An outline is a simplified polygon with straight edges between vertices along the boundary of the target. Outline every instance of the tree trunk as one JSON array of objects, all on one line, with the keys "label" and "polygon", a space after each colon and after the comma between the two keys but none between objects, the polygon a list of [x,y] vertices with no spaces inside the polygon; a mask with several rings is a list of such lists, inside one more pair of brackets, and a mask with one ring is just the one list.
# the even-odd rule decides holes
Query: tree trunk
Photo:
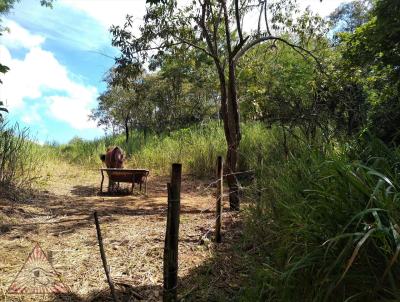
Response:
[{"label": "tree trunk", "polygon": [[240,210],[240,197],[239,186],[236,175],[237,170],[238,156],[238,150],[241,138],[239,114],[239,111],[237,98],[236,83],[235,66],[232,59],[229,63],[229,74],[227,98],[227,108],[228,116],[227,120],[230,133],[230,138],[228,141],[227,161],[230,172],[229,170],[228,174],[227,179],[229,190],[229,198],[230,206],[231,210]]},{"label": "tree trunk", "polygon": [[221,96],[221,111],[224,124],[224,131],[227,143],[227,147],[226,163],[227,173],[226,177],[229,190],[229,201],[231,210],[240,210],[240,195],[238,182],[236,177],[238,158],[238,150],[241,139],[239,117],[239,110],[237,100],[236,88],[235,69],[233,62],[230,62],[229,67],[229,74],[227,82],[224,73],[219,73]]},{"label": "tree trunk", "polygon": [[237,160],[238,150],[238,146],[230,145],[232,146],[228,146],[226,163],[228,168],[228,173],[226,177],[228,185],[229,191],[229,197],[230,209],[233,210],[240,210],[240,206],[239,187],[238,182],[236,176]]},{"label": "tree trunk", "polygon": [[[229,27],[229,21],[228,10],[225,1],[221,0],[221,4],[223,9],[225,28],[225,35],[228,52],[228,58],[223,65],[218,54],[218,40],[215,27],[214,30],[214,36],[209,34],[205,21],[206,11],[206,5],[202,5],[202,18],[199,23],[203,30],[208,47],[215,63],[219,78],[221,99],[221,108],[220,112],[223,122],[225,136],[227,143],[226,167],[227,173],[226,177],[229,189],[229,201],[231,210],[240,210],[239,187],[236,176],[238,157],[238,150],[241,138],[239,116],[239,111],[237,99],[236,86],[235,64],[234,59],[235,55],[232,51],[231,34]],[[228,78],[226,78],[224,66],[228,66]],[[213,36],[214,41],[211,37]]]},{"label": "tree trunk", "polygon": [[129,118],[128,115],[125,119],[125,129],[126,143],[130,142],[129,141]]}]

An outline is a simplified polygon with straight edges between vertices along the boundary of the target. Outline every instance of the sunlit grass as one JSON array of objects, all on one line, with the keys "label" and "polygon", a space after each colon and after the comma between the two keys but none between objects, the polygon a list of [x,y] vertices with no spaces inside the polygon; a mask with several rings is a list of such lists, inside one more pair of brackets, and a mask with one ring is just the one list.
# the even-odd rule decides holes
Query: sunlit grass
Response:
[{"label": "sunlit grass", "polygon": [[[371,138],[354,142],[330,142],[301,140],[301,134],[295,132],[297,139],[289,135],[285,147],[281,128],[267,128],[259,123],[243,124],[238,171],[252,170],[256,180],[251,187],[244,187],[244,198],[250,202],[246,215],[243,240],[245,246],[251,245],[252,254],[243,253],[244,262],[250,264],[253,272],[249,284],[244,284],[239,300],[250,301],[399,301],[400,268],[397,259],[400,253],[400,229],[398,225],[400,216],[400,149],[389,148],[379,141]],[[29,140],[28,134],[15,127],[3,127],[0,132],[0,163],[2,167],[2,184],[14,187],[32,185],[45,188],[63,173],[69,178],[95,171],[102,165],[99,156],[107,147],[117,145],[123,148],[127,154],[126,167],[149,168],[153,174],[168,174],[172,162],[181,162],[185,172],[201,177],[212,177],[215,172],[215,162],[218,155],[225,156],[226,146],[222,125],[211,123],[160,135],[150,134],[145,138],[141,132],[132,132],[130,142],[125,142],[122,135],[90,141],[75,139],[65,145],[39,145]]]},{"label": "sunlit grass", "polygon": [[[125,166],[135,168],[147,168],[157,174],[168,174],[172,163],[177,162],[182,163],[184,172],[201,177],[214,175],[217,156],[226,154],[226,142],[222,126],[217,123],[208,123],[210,124],[196,126],[175,131],[169,134],[149,134],[145,139],[141,132],[133,131],[127,143],[123,135],[112,136],[90,141],[79,139],[74,139],[68,144],[54,147],[59,157],[71,163],[93,168],[101,166],[100,155],[110,146],[120,146],[127,155]],[[276,131],[268,129],[259,123],[243,124],[243,137],[240,149],[239,169],[246,170],[254,168],[260,161],[263,155],[268,151],[269,141]]]}]

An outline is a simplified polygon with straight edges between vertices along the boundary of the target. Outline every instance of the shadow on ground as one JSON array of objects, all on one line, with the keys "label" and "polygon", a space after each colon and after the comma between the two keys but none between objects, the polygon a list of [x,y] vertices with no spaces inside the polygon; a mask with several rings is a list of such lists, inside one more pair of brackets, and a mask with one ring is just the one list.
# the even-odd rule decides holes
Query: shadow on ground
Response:
[{"label": "shadow on ground", "polygon": [[99,188],[95,186],[91,185],[76,185],[70,190],[72,196],[83,197],[89,197],[93,196],[100,195]]},{"label": "shadow on ground", "polygon": [[[97,211],[102,223],[110,223],[124,216],[138,217],[143,215],[147,219],[154,219],[165,220],[167,207],[165,192],[163,183],[154,185],[152,193],[147,196],[97,196],[98,189],[94,186],[74,186],[71,192],[72,196],[65,196],[53,195],[48,192],[38,192],[38,201],[33,203],[31,208],[35,210],[34,215],[41,220],[34,223],[28,220],[32,218],[32,213],[20,207],[21,203],[16,202],[11,204],[0,198],[0,214],[17,216],[28,223],[10,224],[0,224],[0,233],[21,234],[34,231],[39,224],[49,224],[48,232],[56,234],[65,234],[77,232],[82,228],[93,227],[93,212]],[[223,243],[219,244],[210,243],[194,244],[197,239],[189,238],[181,238],[181,243],[189,242],[193,244],[193,249],[198,247],[207,251],[212,256],[206,261],[189,271],[179,280],[178,291],[178,296],[185,301],[232,301],[239,291],[240,287],[244,264],[236,249],[240,245],[241,231],[240,219],[237,214],[230,213],[224,221]],[[120,301],[134,301],[138,300],[149,301],[160,301],[162,293],[162,287],[151,285],[138,287],[124,282],[116,288]],[[93,291],[82,297],[73,292],[66,294],[54,296],[53,301],[89,302],[106,301],[112,301],[108,288],[104,288],[100,291]],[[203,210],[195,203],[181,206],[181,214],[211,214],[213,210]],[[182,192],[193,192],[189,187]],[[47,222],[53,218],[56,222]],[[132,208],[132,203],[137,204]],[[160,237],[160,241],[164,240]]]},{"label": "shadow on ground", "polygon": [[[226,223],[224,240],[221,244],[213,245],[212,249],[213,256],[210,260],[198,267],[192,270],[183,278],[179,278],[178,291],[178,301],[234,301],[237,297],[242,283],[243,275],[246,271],[239,254],[235,251],[240,240],[241,232],[241,223],[237,220],[231,220]],[[162,287],[153,285],[136,287],[116,279],[114,281],[116,285],[116,294],[120,302],[136,301],[160,301],[162,297]],[[74,302],[90,302],[113,301],[109,288],[107,287],[99,291],[92,292],[85,297],[81,297],[73,293],[55,295],[52,301],[55,302],[67,301]]]},{"label": "shadow on ground", "polygon": [[[75,194],[81,194],[80,198],[69,196],[62,196],[56,195],[46,192],[36,192],[32,202],[23,202],[15,201],[11,203],[9,200],[0,198],[0,214],[11,217],[16,217],[25,223],[0,223],[0,235],[10,232],[12,230],[18,230],[19,235],[35,230],[39,225],[50,224],[50,232],[54,234],[78,232],[79,229],[93,226],[93,212],[97,211],[102,222],[109,222],[118,221],[119,217],[128,216],[136,217],[139,216],[153,216],[161,220],[165,219],[167,207],[167,202],[166,197],[153,196],[151,197],[138,193],[131,195],[120,194],[99,196],[93,194],[95,187],[77,186],[73,188]],[[211,210],[203,210],[191,205],[181,205],[181,214],[188,214],[211,213]],[[29,204],[35,209],[34,212],[27,212],[22,206]],[[29,220],[34,216],[38,219],[33,222]]]},{"label": "shadow on ground", "polygon": [[191,270],[186,277],[179,280],[178,299],[186,301],[235,301],[241,286],[243,277],[246,273],[247,268],[244,264],[239,252],[239,246],[241,245],[242,229],[242,224],[237,214],[233,214],[234,218],[224,222],[223,242],[219,244],[212,243],[212,257],[200,266]]},{"label": "shadow on ground", "polygon": [[73,186],[70,192],[71,196],[82,197],[86,197],[101,196],[105,197],[122,196],[132,197],[133,196],[145,196],[144,192],[139,190],[136,185],[132,194],[131,187],[123,184],[121,184],[118,188],[110,192],[107,191],[107,188],[103,188],[103,190],[101,193],[99,187],[92,185],[77,185]]}]

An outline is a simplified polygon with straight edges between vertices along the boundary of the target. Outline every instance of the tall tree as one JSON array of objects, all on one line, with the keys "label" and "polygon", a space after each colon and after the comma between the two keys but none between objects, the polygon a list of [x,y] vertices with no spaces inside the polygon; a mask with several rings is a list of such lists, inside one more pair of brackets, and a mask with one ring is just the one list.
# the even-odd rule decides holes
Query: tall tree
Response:
[{"label": "tall tree", "polygon": [[151,62],[152,68],[158,68],[157,72],[149,73],[144,73],[131,80],[125,77],[125,82],[129,82],[129,85],[120,85],[124,82],[114,78],[116,74],[112,68],[105,80],[109,87],[99,98],[98,107],[92,111],[91,118],[95,120],[107,130],[111,128],[115,132],[125,131],[126,139],[129,140],[129,132],[133,129],[142,131],[145,137],[149,130],[158,132],[166,132],[185,127],[201,122],[212,117],[216,117],[218,96],[214,79],[212,66],[208,64],[198,64],[196,51],[182,51],[175,49],[172,53],[160,55],[156,60]]},{"label": "tall tree", "polygon": [[341,36],[344,46],[343,57],[347,62],[348,68],[353,70],[358,76],[362,82],[369,96],[369,101],[372,108],[369,115],[370,130],[387,143],[393,142],[400,143],[400,137],[400,24],[400,2],[397,0],[376,0],[370,12],[368,21],[361,25],[352,33],[343,34]]},{"label": "tall tree", "polygon": [[115,131],[115,128],[121,128],[125,131],[126,142],[130,141],[129,140],[130,128],[130,124],[133,117],[132,109],[134,108],[135,94],[134,92],[117,86],[107,90],[99,96],[98,101],[98,107],[92,111],[91,119],[97,120],[99,126],[103,126],[107,129],[111,128]]},{"label": "tall tree", "polygon": [[369,17],[369,12],[372,6],[371,0],[355,0],[350,2],[345,2],[339,5],[329,16],[330,21],[333,23],[333,30],[336,32],[354,32],[356,28],[368,21]]},{"label": "tall tree", "polygon": [[[194,48],[212,59],[219,80],[220,100],[220,110],[224,125],[224,129],[227,146],[226,165],[229,171],[227,177],[229,193],[230,208],[236,210],[240,209],[239,186],[235,175],[238,159],[238,150],[241,140],[240,117],[237,90],[236,67],[239,60],[245,53],[257,45],[264,42],[277,43],[284,43],[303,55],[313,56],[311,52],[289,39],[296,32],[293,18],[296,7],[295,0],[261,0],[257,1],[245,0],[196,0],[185,6],[180,6],[176,0],[147,0],[150,5],[144,18],[144,25],[140,27],[140,36],[136,37],[132,32],[132,17],[128,16],[124,27],[114,26],[111,30],[113,37],[113,45],[120,48],[122,55],[116,60],[119,67],[123,69],[127,66],[139,66],[148,59],[156,57],[161,52],[168,51],[173,47]],[[253,29],[249,29],[249,18],[258,19]]]}]

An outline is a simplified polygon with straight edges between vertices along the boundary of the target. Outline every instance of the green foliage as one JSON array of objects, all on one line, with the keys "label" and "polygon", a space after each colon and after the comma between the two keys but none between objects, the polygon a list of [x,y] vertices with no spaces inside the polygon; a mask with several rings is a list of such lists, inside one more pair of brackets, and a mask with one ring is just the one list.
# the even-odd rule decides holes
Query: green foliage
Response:
[{"label": "green foliage", "polygon": [[4,119],[3,117],[3,113],[1,112],[7,112],[8,114],[8,110],[4,107],[4,105],[2,101],[0,101],[0,124],[3,123]]},{"label": "green foliage", "polygon": [[242,301],[386,301],[399,299],[399,275],[400,269],[397,259],[400,248],[399,223],[400,180],[398,172],[400,159],[400,150],[391,150],[375,139],[366,144],[370,147],[363,154],[359,154],[365,161],[351,160],[346,153],[335,148],[326,153],[299,144],[294,150],[297,155],[286,162],[271,161],[270,167],[261,174],[259,182],[261,187],[265,189],[261,198],[249,211],[246,237],[257,249],[260,263],[255,271],[247,289],[243,291]]},{"label": "green foliage", "polygon": [[150,64],[159,67],[158,73],[148,74],[142,73],[133,80],[128,85],[122,86],[116,83],[116,72],[112,73],[108,79],[108,89],[99,98],[99,103],[97,108],[93,110],[91,118],[97,121],[99,125],[104,126],[107,130],[112,129],[115,134],[124,131],[128,140],[131,129],[157,132],[170,131],[190,126],[216,116],[217,108],[216,104],[218,101],[213,72],[208,65],[198,64],[197,52],[180,49],[176,49],[170,54],[161,54]]},{"label": "green foliage", "polygon": [[[58,146],[47,146],[52,149],[55,156],[74,164],[93,168],[102,165],[99,155],[104,154],[107,148],[113,146],[120,146],[127,155],[126,167],[136,168],[149,168],[154,174],[169,174],[171,163],[178,162],[183,164],[184,172],[201,177],[209,177],[215,174],[215,163],[217,156],[226,154],[226,148],[222,126],[215,122],[202,125],[194,126],[174,131],[169,134],[149,134],[145,137],[142,131],[133,131],[127,143],[122,135],[110,136],[90,141],[86,141],[76,137],[67,144]],[[270,149],[269,141],[279,136],[279,129],[268,129],[260,123],[249,123],[243,125],[243,144],[239,151],[239,167],[242,171],[253,170],[259,165],[263,156],[272,152],[282,154],[283,146],[279,145],[276,149]]]},{"label": "green foliage", "polygon": [[383,69],[387,66],[392,66],[394,74],[399,74],[398,68],[400,60],[400,51],[398,45],[400,38],[399,20],[400,8],[400,3],[396,0],[377,0],[375,4],[368,22],[357,28],[354,34],[349,36],[346,40],[348,48],[347,56],[354,62],[362,66],[367,64],[371,64]]},{"label": "green foliage", "polygon": [[400,103],[400,49],[399,45],[400,41],[400,3],[396,0],[379,0],[374,2],[374,6],[371,10],[368,22],[360,26],[351,34],[345,34],[341,36],[344,43],[343,57],[347,66],[357,77],[367,93],[369,102],[372,105],[369,113],[369,130],[373,132],[387,143],[395,142],[399,144],[398,130],[400,125],[399,118],[398,104]]},{"label": "green foliage", "polygon": [[309,39],[309,48],[314,48],[324,70],[319,70],[313,61],[306,59],[294,51],[287,45],[278,43],[270,45],[263,45],[248,52],[246,56],[241,59],[240,66],[241,70],[238,74],[239,93],[242,116],[245,120],[260,120],[270,125],[275,124],[285,126],[290,131],[299,127],[307,138],[313,139],[318,131],[322,132],[326,139],[346,135],[351,136],[358,133],[366,125],[368,108],[367,95],[359,78],[352,73],[343,63],[343,59],[328,47],[328,40],[320,38]]},{"label": "green foliage", "polygon": [[384,141],[388,143],[395,143],[398,145],[400,142],[400,95],[397,97],[392,97],[382,101],[378,105],[374,106],[373,110],[370,115],[370,130],[374,133],[380,138]]},{"label": "green foliage", "polygon": [[353,0],[355,1],[341,3],[334,12],[330,14],[329,18],[331,22],[335,32],[353,32],[359,27],[368,21],[369,16],[369,11],[372,5],[371,0]]},{"label": "green foliage", "polygon": [[194,127],[183,129],[173,132],[168,136],[154,137],[148,141],[144,147],[139,152],[132,154],[131,162],[134,166],[147,167],[161,174],[169,174],[171,163],[176,162],[182,163],[185,172],[201,177],[208,176],[212,176],[215,172],[215,164],[217,156],[226,153],[224,141],[224,136],[222,128],[216,124],[208,124],[210,125]]},{"label": "green foliage", "polygon": [[12,9],[14,5],[17,0],[1,0],[0,3],[0,14],[4,14],[10,11],[10,9]]},{"label": "green foliage", "polygon": [[34,184],[39,177],[38,172],[43,160],[40,147],[35,143],[29,140],[29,134],[27,129],[21,129],[18,125],[10,126],[6,123],[2,123],[0,126],[0,187],[8,191],[11,189],[28,189]]},{"label": "green foliage", "polygon": [[[245,120],[261,120],[268,124],[283,124],[292,127],[303,127],[305,132],[309,128],[318,127],[326,118],[326,114],[329,109],[326,103],[320,98],[318,93],[321,88],[321,80],[324,76],[318,71],[314,62],[307,60],[284,44],[264,45],[249,52],[241,61],[241,71],[238,75],[239,79],[239,93],[241,97],[241,111]],[[322,42],[318,47],[323,47]]]}]

